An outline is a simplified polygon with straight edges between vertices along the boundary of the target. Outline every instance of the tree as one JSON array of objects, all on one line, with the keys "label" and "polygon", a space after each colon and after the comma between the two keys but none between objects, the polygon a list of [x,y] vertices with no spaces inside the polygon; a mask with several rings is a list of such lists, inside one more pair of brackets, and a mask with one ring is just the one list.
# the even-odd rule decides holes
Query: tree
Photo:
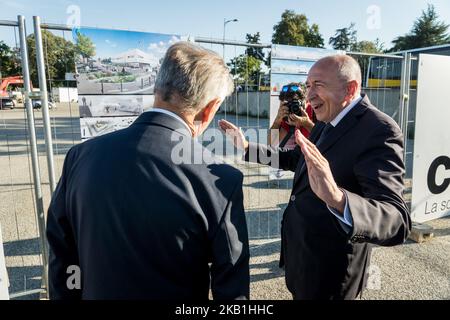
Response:
[{"label": "tree", "polygon": [[379,39],[377,39],[374,41],[358,41],[357,32],[355,29],[355,23],[351,23],[349,27],[345,28],[337,29],[334,37],[330,37],[329,44],[336,50],[352,51],[356,52],[369,53],[379,53],[383,52],[384,48],[384,44],[381,43]]},{"label": "tree", "polygon": [[324,41],[322,36],[319,31],[319,26],[316,24],[309,26],[307,17],[302,14],[297,14],[291,10],[286,10],[282,15],[280,22],[274,26],[273,30],[272,43],[278,44],[298,46],[315,47],[324,48]]},{"label": "tree", "polygon": [[229,65],[231,70],[230,70],[232,75],[237,77],[238,82],[244,83],[250,86],[255,86],[259,84],[259,77],[261,73],[261,67],[262,61],[252,56],[248,56],[243,54],[235,58],[230,61]]},{"label": "tree", "polygon": [[5,43],[2,41],[0,41],[0,78],[5,77],[18,75],[21,73],[21,69],[19,55],[19,51],[11,48]]},{"label": "tree", "polygon": [[450,42],[450,37],[447,33],[449,26],[442,21],[438,21],[439,17],[433,5],[429,4],[427,10],[423,10],[421,15],[414,23],[413,27],[409,33],[403,36],[398,37],[392,41],[394,45],[389,51],[392,52],[411,49],[422,48],[437,45],[442,45]]},{"label": "tree", "polygon": [[374,41],[360,41],[355,43],[351,49],[352,51],[366,53],[383,53],[384,49],[384,44],[379,41],[381,40],[377,39]]},{"label": "tree", "polygon": [[337,29],[334,37],[330,37],[329,42],[329,43],[334,49],[338,50],[342,50],[346,51],[353,50],[352,48],[357,44],[357,31],[353,28],[355,28],[355,23],[351,23],[349,27],[345,28]]},{"label": "tree", "polygon": [[324,46],[324,40],[321,34],[320,35],[319,27],[317,24],[313,24],[310,28],[308,33],[306,34],[305,41],[305,46],[310,47],[314,47],[323,48]]},{"label": "tree", "polygon": [[[63,82],[54,82],[54,80],[65,80],[65,73],[71,73],[75,72],[75,45],[71,42],[46,30],[42,30],[42,37],[44,56],[44,60],[47,79],[49,83],[47,84],[50,89],[53,86],[58,86],[63,84]],[[36,63],[36,52],[35,37],[33,33],[27,37],[27,43],[29,50],[29,57],[30,77],[34,86],[38,86],[38,75]]]},{"label": "tree", "polygon": [[[261,68],[264,61],[264,54],[262,48],[247,47],[245,54],[240,55],[232,60],[228,64],[231,70],[231,74],[236,78],[238,82],[244,83],[248,86],[258,86],[262,72]],[[247,43],[252,44],[260,44],[260,33],[258,32],[254,34],[246,34]]]},{"label": "tree", "polygon": [[[265,58],[265,56],[262,48],[250,47],[248,47],[245,52],[248,56],[251,56],[259,60],[265,61],[264,56]],[[251,34],[246,34],[247,43],[252,44],[260,44],[260,33],[258,32],[253,35]]]},{"label": "tree", "polygon": [[91,39],[88,37],[82,34],[79,31],[75,34],[77,34],[76,45],[76,51],[79,56],[81,56],[86,63],[88,59],[96,55],[95,47]]}]

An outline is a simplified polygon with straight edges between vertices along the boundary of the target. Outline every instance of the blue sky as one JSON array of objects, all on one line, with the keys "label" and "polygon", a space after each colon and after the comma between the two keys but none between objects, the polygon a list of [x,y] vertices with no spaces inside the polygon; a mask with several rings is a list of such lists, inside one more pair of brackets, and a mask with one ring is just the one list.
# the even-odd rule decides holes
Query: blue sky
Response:
[{"label": "blue sky", "polygon": [[[245,33],[261,32],[263,43],[270,43],[274,25],[280,21],[282,12],[287,8],[306,15],[312,23],[318,23],[327,46],[329,37],[333,35],[336,29],[347,26],[352,22],[356,23],[359,40],[373,40],[379,37],[389,48],[393,38],[409,31],[415,18],[419,16],[428,3],[434,4],[442,20],[450,22],[450,2],[446,0],[328,0],[306,1],[282,0],[246,0],[209,1],[203,0],[173,0],[169,1],[137,0],[120,1],[90,0],[69,1],[65,0],[0,0],[0,20],[14,20],[18,14],[24,14],[28,21],[28,30],[31,31],[32,15],[39,15],[44,22],[66,24],[72,13],[66,11],[74,4],[80,9],[81,26],[135,30],[169,34],[176,34],[218,38],[223,38],[223,18],[240,20],[227,25],[226,38],[232,40],[245,41]],[[0,26],[0,39],[11,42],[14,37],[10,30]],[[227,55],[234,54],[227,49]]]},{"label": "blue sky", "polygon": [[80,28],[79,30],[83,35],[87,36],[92,40],[96,47],[96,57],[105,58],[111,58],[123,53],[131,49],[138,49],[153,56],[158,61],[170,45],[170,44],[180,40],[179,38],[173,35],[158,34],[142,32],[137,32],[89,28]]}]

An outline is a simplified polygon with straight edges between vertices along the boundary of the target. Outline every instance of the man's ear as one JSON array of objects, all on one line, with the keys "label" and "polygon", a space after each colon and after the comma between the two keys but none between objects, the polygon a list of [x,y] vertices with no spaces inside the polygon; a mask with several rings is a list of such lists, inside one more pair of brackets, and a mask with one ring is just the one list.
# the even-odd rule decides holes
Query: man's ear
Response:
[{"label": "man's ear", "polygon": [[347,83],[346,91],[347,89],[347,97],[349,100],[350,101],[356,95],[358,91],[358,87],[359,85],[357,81],[356,80],[352,80]]},{"label": "man's ear", "polygon": [[211,100],[203,109],[201,113],[201,119],[202,123],[209,123],[214,117],[219,108],[222,103],[223,100],[219,98],[214,98],[216,99]]}]

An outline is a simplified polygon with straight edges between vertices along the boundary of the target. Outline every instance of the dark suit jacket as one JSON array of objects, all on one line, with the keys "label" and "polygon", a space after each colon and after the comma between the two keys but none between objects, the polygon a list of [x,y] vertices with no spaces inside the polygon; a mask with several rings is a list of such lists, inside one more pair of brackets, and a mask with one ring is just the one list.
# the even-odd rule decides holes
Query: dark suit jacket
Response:
[{"label": "dark suit jacket", "polygon": [[[181,122],[166,114],[152,112],[141,115],[129,128],[88,141],[72,148],[66,156],[62,175],[48,211],[47,235],[50,247],[49,279],[51,299],[162,299],[207,300],[210,286],[214,299],[237,299],[249,297],[249,256],[248,237],[243,205],[242,174],[231,166],[211,163],[215,160],[200,144],[194,142]],[[178,155],[193,157],[193,153],[180,147],[180,140],[193,145],[206,161],[202,164],[175,164],[171,157]],[[67,267],[71,265],[77,265],[81,267],[82,290],[67,290]],[[184,134],[174,131],[182,129]]]},{"label": "dark suit jacket", "polygon": [[[284,213],[282,225],[282,248],[280,265],[285,265],[287,287],[292,292],[295,299],[354,299],[365,285],[372,244],[391,246],[403,243],[409,234],[411,226],[409,211],[403,200],[404,183],[403,136],[397,124],[389,117],[372,106],[367,96],[363,96],[363,100],[350,111],[329,134],[326,140],[317,147],[328,161],[338,186],[344,189],[347,195],[349,208],[353,219],[353,229],[346,234],[336,218],[313,192],[310,187],[304,159],[299,147],[287,152],[275,150],[262,145],[251,144],[246,156],[246,161],[259,162],[264,158],[279,156],[279,168],[295,172],[294,184],[289,204]],[[325,123],[318,123],[311,132],[310,141],[317,142],[324,127]]]}]

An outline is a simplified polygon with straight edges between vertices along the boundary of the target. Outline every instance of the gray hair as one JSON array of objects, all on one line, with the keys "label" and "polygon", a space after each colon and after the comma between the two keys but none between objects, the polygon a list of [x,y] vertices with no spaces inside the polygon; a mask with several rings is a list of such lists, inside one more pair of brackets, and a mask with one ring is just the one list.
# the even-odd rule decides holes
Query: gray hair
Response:
[{"label": "gray hair", "polygon": [[182,109],[189,112],[196,111],[203,107],[212,100],[218,98],[223,100],[233,92],[234,88],[233,81],[230,75],[229,70],[220,56],[214,52],[188,42],[178,42],[169,48],[164,58],[156,79],[155,88],[155,93],[159,95],[162,100],[179,104]]}]

